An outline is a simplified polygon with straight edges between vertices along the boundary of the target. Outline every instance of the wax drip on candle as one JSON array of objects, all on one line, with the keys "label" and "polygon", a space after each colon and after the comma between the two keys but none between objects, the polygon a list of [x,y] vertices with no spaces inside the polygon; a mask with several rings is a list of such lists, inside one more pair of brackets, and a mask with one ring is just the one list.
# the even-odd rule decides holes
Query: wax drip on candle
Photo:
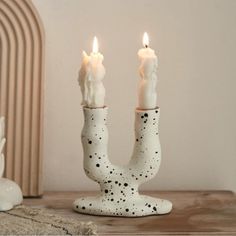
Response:
[{"label": "wax drip on candle", "polygon": [[93,49],[89,56],[84,50],[83,55],[83,59],[81,67],[79,73],[79,84],[81,88],[82,96],[82,105],[91,108],[96,108],[103,107],[104,105],[105,93],[105,89],[103,85],[102,81],[105,75],[105,68],[102,63],[104,58],[102,54],[99,51],[98,41],[96,37],[94,37],[93,44]]},{"label": "wax drip on candle", "polygon": [[141,109],[152,109],[156,108],[156,102],[157,96],[156,92],[157,74],[156,76],[157,68],[157,57],[154,50],[152,50],[149,46],[149,38],[147,33],[145,32],[143,36],[143,44],[144,48],[143,48],[138,51],[138,55],[141,63],[140,62],[139,73],[141,78],[139,83],[138,98],[139,103],[138,106]]}]

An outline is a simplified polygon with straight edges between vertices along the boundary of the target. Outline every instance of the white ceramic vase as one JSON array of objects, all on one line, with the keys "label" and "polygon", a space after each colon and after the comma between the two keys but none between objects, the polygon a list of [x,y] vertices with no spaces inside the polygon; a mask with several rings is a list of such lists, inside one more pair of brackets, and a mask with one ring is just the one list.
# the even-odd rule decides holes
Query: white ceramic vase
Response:
[{"label": "white ceramic vase", "polygon": [[127,166],[120,166],[114,165],[109,161],[107,152],[108,142],[108,132],[106,124],[108,107],[92,109],[84,107],[84,126],[82,132],[82,140],[84,155],[84,169],[88,177],[97,182],[100,186],[101,190],[100,194],[94,197],[85,197],[75,200],[73,207],[75,211],[88,214],[117,216],[134,217],[169,213],[173,207],[170,201],[139,194],[138,188],[142,184],[153,178],[158,172],[161,160],[161,151],[158,132],[158,124],[160,111],[159,108],[150,110],[135,110],[135,143],[132,158]]},{"label": "white ceramic vase", "polygon": [[22,203],[23,199],[22,192],[19,186],[14,182],[8,179],[4,178],[2,178],[4,171],[5,162],[4,159],[3,150],[6,140],[4,136],[4,117],[1,117],[0,120],[0,211],[6,211],[11,209],[16,205],[18,205]]}]

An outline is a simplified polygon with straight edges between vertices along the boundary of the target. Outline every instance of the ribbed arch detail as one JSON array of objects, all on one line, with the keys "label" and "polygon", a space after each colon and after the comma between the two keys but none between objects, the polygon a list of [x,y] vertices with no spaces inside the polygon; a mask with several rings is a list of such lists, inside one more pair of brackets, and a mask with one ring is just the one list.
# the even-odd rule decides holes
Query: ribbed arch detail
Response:
[{"label": "ribbed arch detail", "polygon": [[42,122],[43,110],[43,87],[44,55],[44,33],[41,20],[35,8],[30,0],[0,0],[0,115],[6,117],[6,135],[7,141],[5,149],[6,165],[5,176],[17,182],[21,187],[25,196],[37,196],[42,194],[42,134],[43,126]]}]

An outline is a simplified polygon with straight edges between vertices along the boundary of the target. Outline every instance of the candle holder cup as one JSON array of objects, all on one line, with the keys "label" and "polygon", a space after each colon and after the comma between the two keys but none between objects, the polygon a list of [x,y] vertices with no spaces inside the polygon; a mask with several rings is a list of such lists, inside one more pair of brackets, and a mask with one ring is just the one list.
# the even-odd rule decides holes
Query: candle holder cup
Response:
[{"label": "candle holder cup", "polygon": [[128,166],[120,166],[114,165],[109,161],[107,152],[108,142],[108,132],[106,124],[107,120],[108,108],[106,107],[93,109],[84,107],[84,125],[81,136],[82,140],[84,155],[84,171],[89,178],[97,182],[100,186],[101,192],[96,196],[83,197],[76,199],[73,205],[73,209],[78,212],[87,214],[98,215],[134,217],[163,214],[169,213],[172,208],[172,203],[167,200],[152,197],[140,194],[138,190],[139,186],[151,179],[156,175],[159,169],[161,160],[161,150],[158,131],[158,124],[160,112],[159,108],[148,110],[142,110],[136,109],[135,114],[135,142],[132,156]]}]

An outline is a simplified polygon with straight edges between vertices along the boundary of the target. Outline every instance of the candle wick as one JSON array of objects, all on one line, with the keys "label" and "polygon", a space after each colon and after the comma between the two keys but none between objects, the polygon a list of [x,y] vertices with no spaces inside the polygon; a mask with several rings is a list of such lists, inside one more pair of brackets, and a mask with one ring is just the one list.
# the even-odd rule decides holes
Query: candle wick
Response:
[{"label": "candle wick", "polygon": [[148,48],[148,46],[149,45],[145,44],[145,48]]}]

